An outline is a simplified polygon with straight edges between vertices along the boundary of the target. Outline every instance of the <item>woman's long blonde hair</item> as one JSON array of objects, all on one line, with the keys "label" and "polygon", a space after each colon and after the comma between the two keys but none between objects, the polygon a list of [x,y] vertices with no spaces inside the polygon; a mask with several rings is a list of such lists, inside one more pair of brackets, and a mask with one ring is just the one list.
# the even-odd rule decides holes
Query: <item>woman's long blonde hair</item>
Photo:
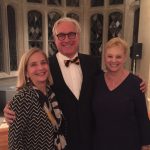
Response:
[{"label": "woman's long blonde hair", "polygon": [[[27,65],[30,58],[34,53],[39,53],[43,54],[43,55],[48,63],[48,59],[45,53],[45,52],[38,48],[32,48],[30,49],[28,50],[30,51],[25,52],[22,57],[19,64],[18,71],[17,86],[17,90],[21,89],[26,85],[28,81],[26,80],[28,80],[27,77]],[[49,70],[49,75],[47,80],[48,84],[52,84],[53,82],[52,77],[50,72]]]}]

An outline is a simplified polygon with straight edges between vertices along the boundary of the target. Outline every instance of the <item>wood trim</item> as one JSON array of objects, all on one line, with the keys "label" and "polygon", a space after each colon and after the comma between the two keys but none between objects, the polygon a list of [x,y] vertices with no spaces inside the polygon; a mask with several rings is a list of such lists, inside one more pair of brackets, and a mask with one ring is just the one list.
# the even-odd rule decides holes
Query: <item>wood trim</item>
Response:
[{"label": "wood trim", "polygon": [[0,150],[8,150],[8,128],[0,128]]}]

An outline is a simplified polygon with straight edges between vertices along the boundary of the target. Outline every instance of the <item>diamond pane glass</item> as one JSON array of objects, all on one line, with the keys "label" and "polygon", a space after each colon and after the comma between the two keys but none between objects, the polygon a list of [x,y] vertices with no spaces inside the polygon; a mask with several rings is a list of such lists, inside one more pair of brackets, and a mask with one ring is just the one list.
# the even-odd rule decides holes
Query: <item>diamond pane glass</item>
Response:
[{"label": "diamond pane glass", "polygon": [[123,4],[123,0],[109,0],[109,3],[110,5],[115,4]]},{"label": "diamond pane glass", "polygon": [[79,15],[74,13],[68,13],[67,16],[68,17],[75,19],[75,20],[79,21]]},{"label": "diamond pane glass", "polygon": [[57,50],[57,49],[54,42],[52,31],[53,26],[56,21],[60,18],[61,18],[62,15],[56,12],[50,12],[48,15],[48,39],[49,51],[49,55],[53,55]]},{"label": "diamond pane glass", "polygon": [[30,49],[32,47],[38,47],[42,49],[42,43],[43,45],[42,40],[42,16],[40,12],[36,11],[30,11],[28,14],[28,31],[29,41],[29,45]]},{"label": "diamond pane glass", "polygon": [[91,0],[91,5],[92,7],[99,6],[104,6],[104,0]]},{"label": "diamond pane glass", "polygon": [[13,8],[14,7],[9,6],[7,7],[7,11],[8,17],[7,15],[8,19],[8,29],[9,41],[9,45],[10,61],[10,70],[12,71],[17,70],[17,57],[16,42],[16,31],[15,16],[15,12]]},{"label": "diamond pane glass", "polygon": [[59,5],[63,4],[61,2],[61,0],[47,0],[47,3],[51,5],[61,6]]},{"label": "diamond pane glass", "polygon": [[102,44],[103,38],[102,40],[103,34],[103,15],[99,14],[95,14],[92,16],[91,17],[90,21],[91,19],[90,25],[91,23],[90,34],[90,45],[91,53],[92,55],[101,56],[102,52]]},{"label": "diamond pane glass", "polygon": [[109,17],[109,24],[108,35],[108,39],[110,39],[114,37],[121,37],[122,35],[122,17],[123,17],[122,13],[118,12],[114,12],[110,14]]},{"label": "diamond pane glass", "polygon": [[79,7],[79,0],[66,0],[66,5],[68,6],[75,7]]}]

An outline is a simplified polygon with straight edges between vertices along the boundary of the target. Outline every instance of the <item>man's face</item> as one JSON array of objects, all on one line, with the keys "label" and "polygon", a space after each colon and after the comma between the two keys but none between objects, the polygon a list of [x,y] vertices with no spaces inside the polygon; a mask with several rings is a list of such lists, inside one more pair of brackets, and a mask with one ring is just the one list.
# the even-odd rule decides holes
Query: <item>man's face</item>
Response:
[{"label": "man's face", "polygon": [[56,28],[56,35],[54,36],[55,42],[56,45],[59,52],[64,55],[70,58],[72,58],[78,50],[79,46],[79,40],[80,36],[77,32],[76,26],[71,22],[64,21],[66,22],[61,22]]}]

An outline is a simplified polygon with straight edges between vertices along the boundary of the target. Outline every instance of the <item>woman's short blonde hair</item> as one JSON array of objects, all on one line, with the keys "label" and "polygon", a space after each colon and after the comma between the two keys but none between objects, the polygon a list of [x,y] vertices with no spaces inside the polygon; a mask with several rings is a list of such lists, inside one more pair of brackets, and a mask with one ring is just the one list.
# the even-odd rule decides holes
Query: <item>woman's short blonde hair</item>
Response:
[{"label": "woman's short blonde hair", "polygon": [[[21,58],[18,69],[18,73],[17,86],[17,90],[21,89],[22,88],[27,84],[27,79],[28,81],[27,76],[27,68],[28,62],[31,56],[36,53],[40,53],[43,54],[43,55],[45,58],[48,64],[48,59],[45,53],[45,52],[38,48],[32,48],[30,49],[28,50],[30,51],[25,52]],[[52,84],[52,79],[50,71],[49,72],[49,76],[47,80],[48,84]]]},{"label": "woman's short blonde hair", "polygon": [[128,49],[128,45],[127,42],[119,37],[117,37],[110,39],[106,44],[104,50],[105,48],[105,52],[108,48],[110,48],[118,46],[123,48],[126,55]]},{"label": "woman's short blonde hair", "polygon": [[65,17],[61,18],[55,22],[55,23],[52,30],[53,34],[54,37],[57,33],[57,27],[60,23],[65,22],[70,22],[74,24],[76,28],[76,30],[79,34],[81,32],[81,28],[79,22],[74,19],[68,17]]}]

